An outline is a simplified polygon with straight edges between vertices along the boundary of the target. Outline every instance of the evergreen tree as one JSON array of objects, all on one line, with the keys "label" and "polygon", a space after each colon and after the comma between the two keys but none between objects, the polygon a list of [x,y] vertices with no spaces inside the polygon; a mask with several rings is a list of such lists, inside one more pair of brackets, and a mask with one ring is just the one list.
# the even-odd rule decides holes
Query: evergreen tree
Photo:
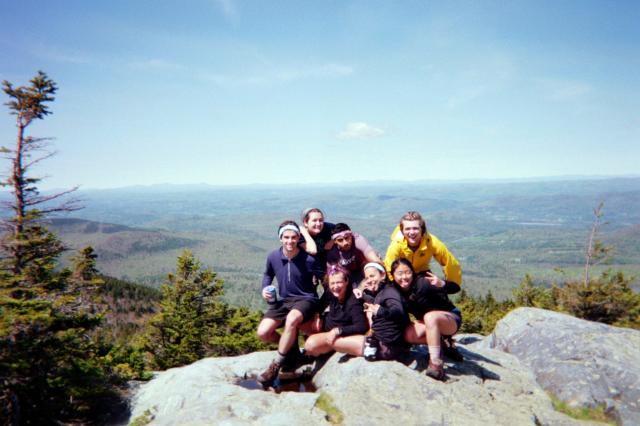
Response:
[{"label": "evergreen tree", "polygon": [[258,315],[242,308],[238,309],[231,308],[221,300],[223,289],[223,282],[211,269],[203,269],[201,264],[188,249],[178,258],[176,272],[168,275],[167,281],[162,287],[162,300],[160,304],[160,311],[151,321],[151,325],[146,344],[147,350],[153,354],[154,362],[158,368],[165,369],[190,363],[207,356],[242,354],[265,346],[255,337],[255,329],[259,320]]},{"label": "evergreen tree", "polygon": [[97,278],[99,273],[96,264],[97,255],[91,245],[81,249],[77,255],[71,258],[73,265],[73,277],[85,281],[91,281]]},{"label": "evergreen tree", "polygon": [[218,279],[214,272],[208,269],[203,270],[200,262],[196,260],[190,251],[186,250],[177,259],[176,274],[168,274],[167,281],[162,287],[162,299],[159,313],[151,322],[152,330],[147,347],[154,355],[154,361],[159,368],[163,369],[190,363],[205,356],[206,352],[206,344],[211,335],[211,326],[215,324],[221,313],[221,304],[216,298],[222,294],[223,288],[222,280]]},{"label": "evergreen tree", "polygon": [[28,127],[36,120],[40,120],[50,114],[48,103],[53,101],[58,85],[40,70],[27,86],[14,87],[7,81],[3,81],[3,90],[11,99],[6,104],[16,119],[17,135],[15,147],[11,149],[4,147],[0,150],[12,164],[6,180],[0,182],[3,187],[9,187],[14,199],[3,204],[13,212],[13,217],[3,220],[2,225],[6,231],[0,243],[1,256],[0,268],[5,278],[12,277],[14,281],[35,283],[47,278],[49,265],[57,259],[63,249],[62,244],[41,223],[42,219],[53,213],[73,211],[79,208],[75,200],[69,200],[58,205],[52,205],[53,201],[78,189],[74,188],[69,190],[46,195],[41,195],[36,185],[41,179],[28,174],[31,168],[45,159],[51,157],[53,153],[36,154],[46,150],[50,139],[30,136],[26,132]]},{"label": "evergreen tree", "polygon": [[554,309],[555,305],[551,291],[540,285],[536,285],[533,278],[527,273],[522,281],[521,281],[519,286],[513,290],[514,302],[516,306],[531,307],[536,307],[546,309]]},{"label": "evergreen tree", "polygon": [[41,196],[36,185],[40,180],[27,174],[29,168],[50,155],[32,158],[31,154],[45,147],[47,140],[26,135],[25,130],[34,120],[41,119],[50,114],[47,103],[52,101],[57,85],[40,71],[31,81],[30,86],[14,88],[9,82],[3,82],[3,90],[12,100],[6,104],[17,118],[18,135],[14,149],[2,149],[12,163],[7,179],[1,185],[10,187],[13,197],[6,205],[14,215],[1,221],[5,231],[0,244],[0,424],[50,424],[85,418],[96,406],[98,399],[111,394],[113,390],[108,381],[108,376],[101,366],[93,341],[87,338],[87,332],[99,324],[99,318],[88,314],[77,298],[77,288],[69,285],[70,270],[57,270],[57,260],[63,249],[63,244],[41,224],[51,213],[76,209],[72,202],[52,207],[49,203],[71,191]]}]

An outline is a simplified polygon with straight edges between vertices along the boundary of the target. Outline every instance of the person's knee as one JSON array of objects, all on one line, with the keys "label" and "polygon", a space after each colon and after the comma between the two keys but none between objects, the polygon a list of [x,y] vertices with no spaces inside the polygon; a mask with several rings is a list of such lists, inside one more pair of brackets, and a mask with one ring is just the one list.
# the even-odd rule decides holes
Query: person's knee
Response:
[{"label": "person's knee", "polygon": [[267,324],[263,323],[260,323],[258,327],[256,332],[258,337],[261,341],[268,342],[271,338],[275,330]]},{"label": "person's knee", "polygon": [[310,355],[315,356],[318,344],[317,346],[317,339],[311,337],[305,341],[304,348],[305,352],[309,354]]},{"label": "person's knee", "polygon": [[438,328],[438,319],[439,315],[435,312],[430,312],[426,314],[425,313],[424,320],[425,326],[427,329],[431,329]]},{"label": "person's knee", "polygon": [[297,328],[303,321],[303,316],[301,312],[297,310],[292,310],[287,316],[285,323],[285,327],[288,328],[293,328],[293,327]]}]

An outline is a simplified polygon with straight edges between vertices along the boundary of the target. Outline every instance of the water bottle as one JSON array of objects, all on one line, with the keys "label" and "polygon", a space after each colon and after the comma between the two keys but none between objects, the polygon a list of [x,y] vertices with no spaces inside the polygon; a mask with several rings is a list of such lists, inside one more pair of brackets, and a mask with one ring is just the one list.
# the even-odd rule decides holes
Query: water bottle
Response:
[{"label": "water bottle", "polygon": [[275,286],[271,285],[270,285],[266,287],[266,289],[269,295],[268,304],[275,304],[277,301],[277,295]]}]

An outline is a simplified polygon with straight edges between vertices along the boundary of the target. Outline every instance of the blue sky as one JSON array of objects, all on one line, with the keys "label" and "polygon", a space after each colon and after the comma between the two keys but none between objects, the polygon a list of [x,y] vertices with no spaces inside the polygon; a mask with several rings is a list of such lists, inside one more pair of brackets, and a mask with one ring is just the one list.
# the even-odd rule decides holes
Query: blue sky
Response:
[{"label": "blue sky", "polygon": [[[78,184],[87,189],[163,183],[197,183],[222,184],[337,182],[343,181],[472,179],[578,175],[638,175],[640,146],[640,1],[498,1],[442,2],[420,1],[272,1],[196,0],[189,1],[127,0],[106,2],[3,0],[0,18],[0,79],[23,85],[41,68],[61,86],[52,108],[53,114],[30,128],[33,135],[55,137],[57,156],[46,161],[38,172],[49,176],[42,187],[65,187]],[[5,107],[0,117],[0,142],[7,147],[15,140],[15,126]]]}]

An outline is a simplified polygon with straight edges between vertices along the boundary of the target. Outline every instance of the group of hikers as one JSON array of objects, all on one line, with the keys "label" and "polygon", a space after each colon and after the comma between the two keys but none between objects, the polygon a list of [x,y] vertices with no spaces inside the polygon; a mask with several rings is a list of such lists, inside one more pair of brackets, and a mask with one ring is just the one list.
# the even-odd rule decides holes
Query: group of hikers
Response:
[{"label": "group of hikers", "polygon": [[[398,360],[408,354],[411,345],[427,344],[430,359],[425,375],[437,380],[445,379],[443,355],[461,360],[451,338],[461,326],[461,313],[447,296],[460,291],[461,269],[458,261],[438,238],[427,230],[426,222],[418,212],[410,211],[403,215],[392,233],[384,261],[363,236],[353,231],[344,223],[329,224],[320,208],[309,208],[302,213],[302,227],[291,220],[284,221],[277,230],[281,246],[268,255],[262,282],[262,296],[269,305],[257,330],[260,340],[278,344],[276,358],[256,379],[265,387],[273,383],[281,372],[290,371],[320,355],[335,351],[354,356],[363,356],[368,360]],[[440,264],[444,273],[444,280],[430,271],[432,257]],[[299,331],[308,336],[302,352],[297,344]],[[322,297],[318,297],[317,287],[321,282],[323,287]],[[277,294],[272,284],[275,277],[278,285]]]}]

